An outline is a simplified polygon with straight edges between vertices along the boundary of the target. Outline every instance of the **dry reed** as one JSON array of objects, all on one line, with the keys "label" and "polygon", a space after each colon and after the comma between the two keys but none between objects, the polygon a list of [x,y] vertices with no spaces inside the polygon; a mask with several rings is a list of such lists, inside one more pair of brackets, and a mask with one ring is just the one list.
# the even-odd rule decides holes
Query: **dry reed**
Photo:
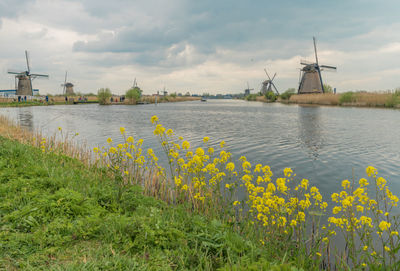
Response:
[{"label": "dry reed", "polygon": [[[70,157],[75,158],[81,161],[86,165],[92,165],[92,156],[91,152],[88,147],[84,144],[79,144],[75,141],[67,134],[63,134],[62,130],[60,129],[61,136],[57,136],[57,134],[54,134],[48,138],[44,138],[40,131],[33,132],[23,128],[13,122],[6,117],[0,115],[0,135],[6,138],[11,140],[15,140],[23,144],[30,145],[38,148],[44,146],[46,150],[59,154],[65,155]],[[73,137],[77,136],[76,133]]]},{"label": "dry reed", "polygon": [[327,93],[325,94],[300,94],[302,95],[295,94],[291,96],[288,102],[290,103],[305,104],[309,104],[330,105],[338,105],[339,103],[339,95],[331,94],[332,93]]}]

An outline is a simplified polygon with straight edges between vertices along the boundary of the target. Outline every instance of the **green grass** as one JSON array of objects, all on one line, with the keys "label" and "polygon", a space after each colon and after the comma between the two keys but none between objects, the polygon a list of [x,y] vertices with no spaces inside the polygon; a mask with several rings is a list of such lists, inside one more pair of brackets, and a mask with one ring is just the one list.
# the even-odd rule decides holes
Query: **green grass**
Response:
[{"label": "green grass", "polygon": [[40,106],[47,105],[49,104],[37,101],[28,101],[24,102],[14,102],[4,103],[0,103],[0,107],[19,107],[36,106]]},{"label": "green grass", "polygon": [[172,206],[150,197],[144,196],[140,187],[131,185],[124,192],[120,200],[117,200],[118,189],[105,176],[100,169],[88,169],[79,161],[63,156],[51,154],[42,154],[39,149],[8,140],[0,136],[0,270],[177,270],[247,270],[248,266],[255,270],[295,270],[286,265],[272,264],[265,260],[264,250],[259,247],[256,242],[233,231],[231,227],[215,219],[211,220],[201,215],[188,213],[184,206]]}]

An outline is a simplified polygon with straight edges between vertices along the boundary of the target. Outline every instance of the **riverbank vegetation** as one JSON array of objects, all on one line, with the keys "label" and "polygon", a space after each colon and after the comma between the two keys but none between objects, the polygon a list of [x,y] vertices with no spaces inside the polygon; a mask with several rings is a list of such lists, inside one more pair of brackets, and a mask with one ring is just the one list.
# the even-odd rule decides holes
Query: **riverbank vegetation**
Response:
[{"label": "riverbank vegetation", "polygon": [[397,90],[392,93],[380,93],[358,92],[347,92],[339,94],[328,93],[322,94],[303,94],[299,95],[297,94],[291,95],[288,103],[306,104],[327,105],[353,106],[364,107],[375,107],[400,108],[400,90]]},{"label": "riverbank vegetation", "polygon": [[[243,156],[235,162],[224,141],[215,144],[209,137],[203,137],[203,147],[192,148],[190,143],[161,124],[157,116],[153,116],[154,132],[168,158],[167,168],[161,166],[153,149],[142,149],[143,140],[127,135],[124,128],[119,128],[124,141],[115,143],[110,137],[104,147],[93,148],[95,158],[89,163],[81,163],[57,152],[53,140],[44,139],[27,141],[39,147],[41,151],[9,141],[1,141],[4,162],[0,162],[7,174],[2,179],[4,204],[1,210],[7,219],[2,222],[8,233],[1,237],[12,245],[2,253],[5,263],[11,265],[43,264],[54,263],[76,268],[108,264],[118,266],[160,270],[188,269],[255,270],[271,270],[271,263],[275,263],[275,270],[289,270],[290,265],[307,270],[331,269],[348,270],[396,270],[399,266],[399,221],[392,211],[397,208],[398,198],[390,191],[388,182],[372,167],[367,167],[365,179],[342,181],[342,190],[329,195],[329,200],[323,198],[318,188],[306,179],[298,179],[292,169],[285,168],[282,177],[275,177],[268,165],[253,164]],[[346,241],[345,247],[335,246],[335,240],[340,234]],[[44,196],[32,191],[36,184],[47,191]]]}]

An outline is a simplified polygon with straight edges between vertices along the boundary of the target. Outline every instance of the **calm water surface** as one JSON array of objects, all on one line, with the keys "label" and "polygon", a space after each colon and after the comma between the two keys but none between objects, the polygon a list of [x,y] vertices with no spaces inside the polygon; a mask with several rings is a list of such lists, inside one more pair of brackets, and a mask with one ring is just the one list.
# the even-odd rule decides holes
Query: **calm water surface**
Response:
[{"label": "calm water surface", "polygon": [[174,129],[177,135],[182,136],[195,147],[201,145],[203,136],[209,136],[212,144],[217,145],[221,140],[225,140],[236,161],[241,155],[245,155],[252,164],[260,163],[269,165],[276,176],[286,167],[292,167],[300,178],[308,178],[312,184],[317,184],[324,195],[339,190],[341,179],[351,179],[353,170],[356,178],[365,177],[365,167],[371,165],[378,168],[380,175],[388,179],[390,186],[395,193],[400,196],[400,110],[332,107],[307,107],[295,105],[271,104],[233,100],[209,100],[205,103],[201,101],[153,105],[123,106],[78,105],[14,108],[0,108],[0,114],[7,115],[29,129],[39,129],[48,135],[54,134],[59,126],[70,133],[79,132],[77,139],[81,142],[87,142],[91,147],[105,144],[107,138],[112,137],[116,143],[123,141],[119,132],[119,127],[126,127],[127,133],[144,139],[144,147],[154,149],[163,160],[158,142],[153,133],[153,127],[150,121],[151,116],[158,115],[163,126]]}]

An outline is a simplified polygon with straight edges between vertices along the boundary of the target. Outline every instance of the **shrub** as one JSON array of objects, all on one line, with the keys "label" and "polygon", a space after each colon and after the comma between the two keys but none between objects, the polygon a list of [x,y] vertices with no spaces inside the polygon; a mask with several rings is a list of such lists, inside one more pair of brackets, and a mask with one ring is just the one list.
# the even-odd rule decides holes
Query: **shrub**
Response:
[{"label": "shrub", "polygon": [[283,92],[280,96],[282,100],[289,100],[292,95],[295,94],[295,88],[291,88],[287,89],[284,93]]},{"label": "shrub", "polygon": [[348,92],[341,94],[341,95],[339,99],[339,103],[340,105],[344,103],[352,103],[356,101],[356,97],[354,92]]},{"label": "shrub", "polygon": [[400,104],[400,90],[398,89],[396,89],[396,90],[388,99],[385,103],[385,107],[394,107],[399,104]]},{"label": "shrub", "polygon": [[270,91],[266,93],[265,96],[268,101],[274,102],[277,98],[274,92]]},{"label": "shrub", "polygon": [[139,100],[141,96],[141,91],[138,87],[134,87],[134,88],[129,89],[126,93],[125,95],[127,99],[131,102],[135,102]]},{"label": "shrub", "polygon": [[258,94],[250,94],[246,96],[245,99],[245,100],[250,101],[256,101],[257,95]]},{"label": "shrub", "polygon": [[324,86],[324,93],[333,93],[333,89],[330,85],[326,84],[322,85]]},{"label": "shrub", "polygon": [[102,105],[109,103],[109,99],[112,95],[110,89],[108,88],[102,88],[98,90],[98,95],[99,104],[103,104]]}]

